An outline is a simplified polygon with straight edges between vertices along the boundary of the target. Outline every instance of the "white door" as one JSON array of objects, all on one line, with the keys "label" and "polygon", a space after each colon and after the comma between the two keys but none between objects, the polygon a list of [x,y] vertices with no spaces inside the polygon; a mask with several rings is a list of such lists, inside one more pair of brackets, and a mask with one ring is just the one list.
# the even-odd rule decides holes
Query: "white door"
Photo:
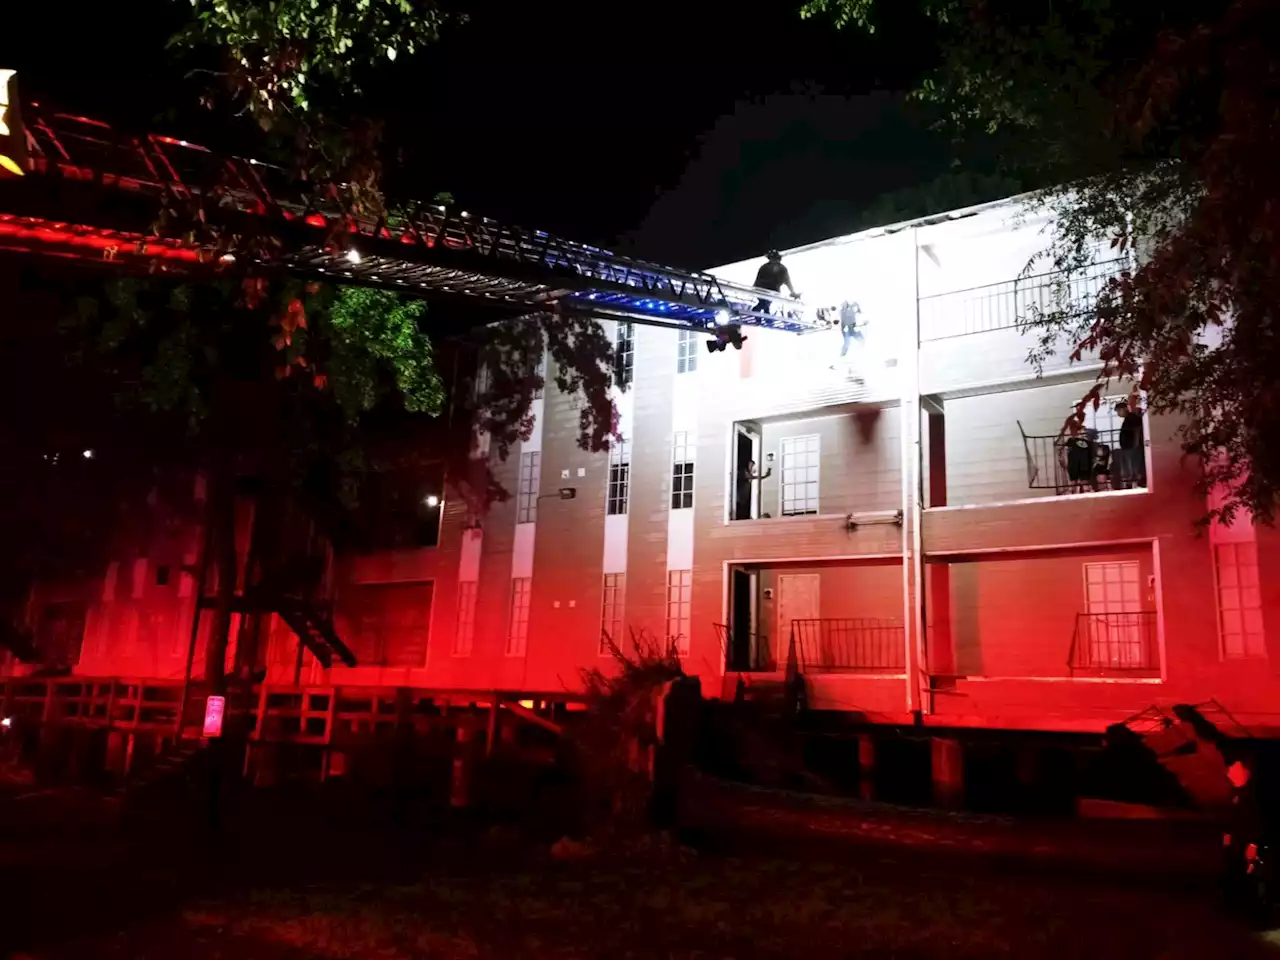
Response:
[{"label": "white door", "polygon": [[1129,668],[1148,666],[1143,645],[1142,603],[1139,576],[1139,564],[1135,561],[1084,564],[1085,610],[1088,615],[1086,637],[1089,644],[1089,664],[1096,667]]},{"label": "white door", "polygon": [[[820,616],[820,574],[787,574],[778,576],[776,605],[777,619],[774,650],[778,669],[785,669],[794,621],[816,621]],[[804,645],[805,660],[810,663],[818,662],[820,634],[818,623],[796,624],[796,643]]]}]

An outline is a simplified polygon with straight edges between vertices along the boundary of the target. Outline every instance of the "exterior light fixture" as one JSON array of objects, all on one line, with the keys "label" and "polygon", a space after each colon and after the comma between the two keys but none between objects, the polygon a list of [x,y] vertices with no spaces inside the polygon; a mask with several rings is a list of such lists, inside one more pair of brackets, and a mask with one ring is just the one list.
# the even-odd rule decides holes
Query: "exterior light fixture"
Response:
[{"label": "exterior light fixture", "polygon": [[0,727],[7,729],[12,727],[12,717],[5,717],[2,719],[0,719]]},{"label": "exterior light fixture", "polygon": [[346,255],[346,259],[353,264],[359,264],[362,259],[360,253],[353,247],[347,250]]},{"label": "exterior light fixture", "polygon": [[425,497],[424,502],[428,508],[436,508],[440,503],[440,498],[436,495],[432,494]]},{"label": "exterior light fixture", "polygon": [[563,487],[558,489],[558,495],[561,500],[572,500],[576,498],[576,487]]},{"label": "exterior light fixture", "polygon": [[95,455],[95,450],[88,448],[83,450],[82,455],[84,459],[89,460],[94,459]]},{"label": "exterior light fixture", "polygon": [[732,317],[729,311],[724,309],[716,311],[715,318],[716,324],[722,326],[731,322]]}]

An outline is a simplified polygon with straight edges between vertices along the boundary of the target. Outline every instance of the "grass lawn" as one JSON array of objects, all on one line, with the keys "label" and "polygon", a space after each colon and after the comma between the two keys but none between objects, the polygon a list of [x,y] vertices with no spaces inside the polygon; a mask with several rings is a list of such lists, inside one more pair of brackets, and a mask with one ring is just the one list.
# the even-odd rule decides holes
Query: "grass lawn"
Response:
[{"label": "grass lawn", "polygon": [[100,931],[26,956],[43,958],[304,958],[624,958],[870,957],[939,958],[1238,958],[1276,956],[1270,947],[1221,915],[1210,889],[1077,874],[965,855],[941,856],[915,850],[807,850],[797,858],[700,854],[664,848],[565,860],[516,841],[458,841],[447,850],[402,858],[394,879],[254,882],[255,870],[246,866],[241,886],[171,904],[125,921],[123,930]]}]

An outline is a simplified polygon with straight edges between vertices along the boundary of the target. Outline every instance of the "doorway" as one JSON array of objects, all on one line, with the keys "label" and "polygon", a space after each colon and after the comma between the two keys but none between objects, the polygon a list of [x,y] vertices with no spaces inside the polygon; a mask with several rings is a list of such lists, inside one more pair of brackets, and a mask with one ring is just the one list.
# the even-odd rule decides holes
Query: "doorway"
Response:
[{"label": "doorway", "polygon": [[757,464],[755,472],[759,472],[760,433],[753,425],[748,423],[736,423],[735,428],[734,473],[732,480],[733,494],[731,520],[744,520],[759,517],[759,480],[750,480],[752,463]]},{"label": "doorway", "polygon": [[768,651],[762,647],[756,626],[758,575],[757,571],[744,569],[732,569],[730,584],[730,621],[727,666],[730,671],[748,671],[764,669],[760,660],[767,659]]}]

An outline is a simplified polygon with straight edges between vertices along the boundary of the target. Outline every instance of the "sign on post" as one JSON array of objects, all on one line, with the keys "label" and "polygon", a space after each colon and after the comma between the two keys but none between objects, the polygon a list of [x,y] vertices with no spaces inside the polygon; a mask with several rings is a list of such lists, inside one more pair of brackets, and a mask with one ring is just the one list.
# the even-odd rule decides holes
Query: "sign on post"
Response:
[{"label": "sign on post", "polygon": [[225,696],[209,696],[207,700],[203,726],[203,736],[207,738],[221,736],[225,709]]}]

